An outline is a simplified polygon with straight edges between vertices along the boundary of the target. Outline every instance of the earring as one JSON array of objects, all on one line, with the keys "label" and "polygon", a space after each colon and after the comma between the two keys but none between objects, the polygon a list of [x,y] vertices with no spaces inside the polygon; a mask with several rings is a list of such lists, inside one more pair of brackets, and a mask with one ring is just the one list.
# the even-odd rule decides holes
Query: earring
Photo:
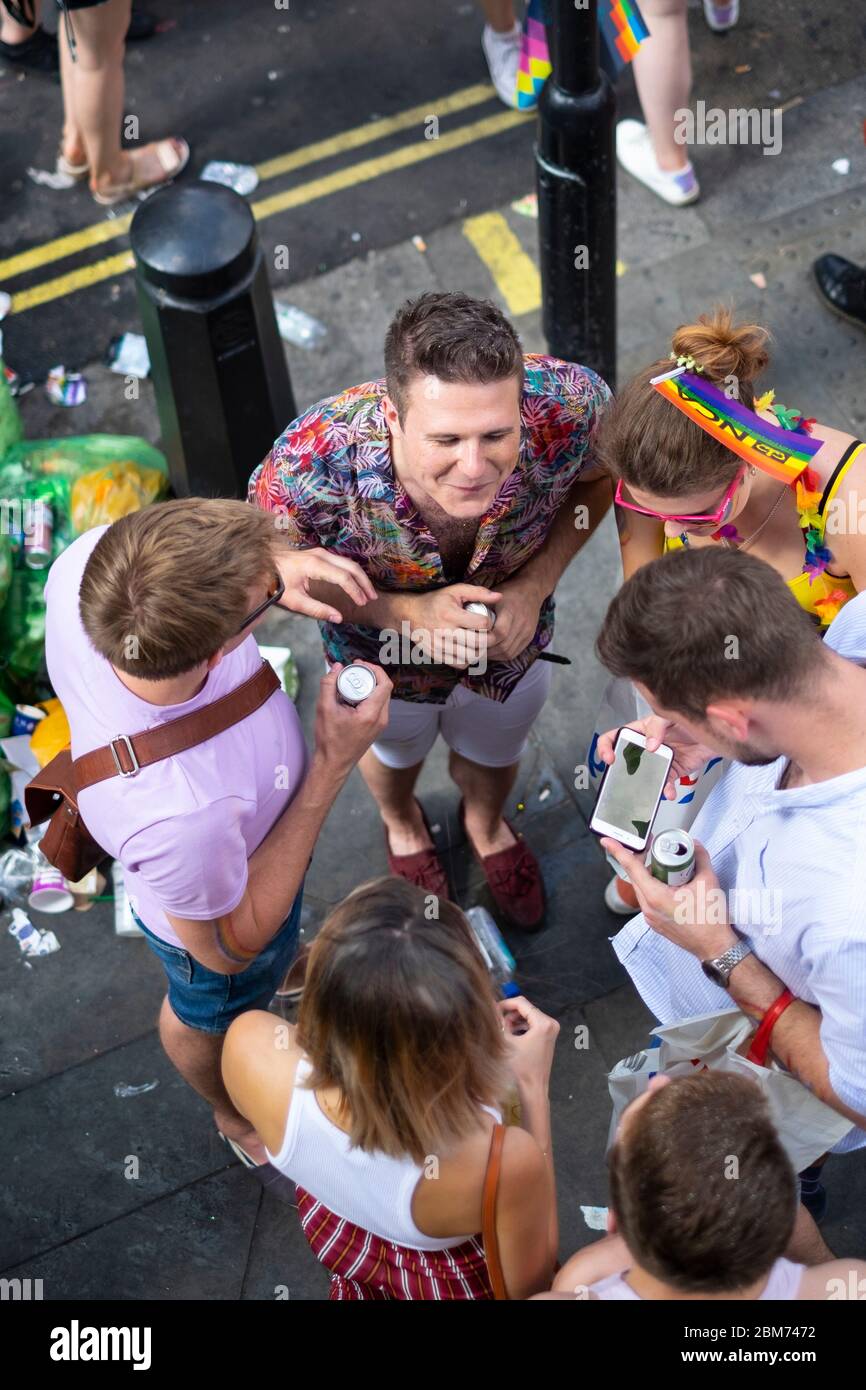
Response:
[{"label": "earring", "polygon": [[749,471],[751,476],[755,476],[757,471],[756,465],[750,464],[749,467]]}]

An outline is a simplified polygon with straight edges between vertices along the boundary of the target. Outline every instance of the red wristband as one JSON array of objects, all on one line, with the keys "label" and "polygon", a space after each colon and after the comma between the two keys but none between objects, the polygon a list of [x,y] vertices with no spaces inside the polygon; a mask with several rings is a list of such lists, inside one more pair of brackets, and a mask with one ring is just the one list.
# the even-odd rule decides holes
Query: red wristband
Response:
[{"label": "red wristband", "polygon": [[789,989],[785,989],[764,1015],[755,1034],[746,1059],[760,1066],[764,1065],[774,1027],[780,1016],[791,1003],[795,1002],[795,997]]}]

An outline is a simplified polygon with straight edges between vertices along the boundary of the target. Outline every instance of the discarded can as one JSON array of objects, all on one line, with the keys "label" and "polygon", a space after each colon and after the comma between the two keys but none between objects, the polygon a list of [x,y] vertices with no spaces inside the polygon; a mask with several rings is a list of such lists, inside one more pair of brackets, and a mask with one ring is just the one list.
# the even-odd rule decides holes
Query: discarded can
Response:
[{"label": "discarded can", "polygon": [[345,667],[337,677],[337,692],[342,703],[351,706],[357,706],[372,694],[376,686],[376,679],[374,673],[366,667],[354,663]]},{"label": "discarded can", "polygon": [[463,604],[464,610],[489,618],[491,625],[491,630],[495,626],[496,618],[495,612],[492,608],[480,601],[469,601]]},{"label": "discarded can", "polygon": [[50,503],[41,497],[32,504],[32,513],[29,526],[25,531],[23,548],[25,565],[32,569],[45,569],[50,565],[53,551],[53,516]]},{"label": "discarded can", "polygon": [[654,837],[651,849],[650,869],[653,876],[672,887],[682,886],[691,880],[695,871],[695,848],[693,838],[685,831],[680,828],[661,832]]}]

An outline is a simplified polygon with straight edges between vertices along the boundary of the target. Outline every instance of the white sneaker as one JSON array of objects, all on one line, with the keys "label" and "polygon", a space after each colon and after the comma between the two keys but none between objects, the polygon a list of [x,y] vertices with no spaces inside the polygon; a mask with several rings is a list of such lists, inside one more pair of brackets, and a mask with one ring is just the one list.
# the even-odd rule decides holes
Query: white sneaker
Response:
[{"label": "white sneaker", "polygon": [[717,3],[717,0],[703,0],[703,6],[706,22],[711,30],[718,33],[727,31],[737,24],[739,17],[739,0],[730,0],[726,3]]},{"label": "white sneaker", "polygon": [[499,97],[504,104],[514,109],[518,109],[517,88],[517,78],[522,39],[522,26],[516,21],[513,30],[503,33],[497,32],[489,25],[485,25],[482,37],[482,45],[489,69],[491,80]]},{"label": "white sneaker", "polygon": [[616,129],[616,155],[621,165],[634,177],[671,205],[681,206],[695,202],[700,195],[700,188],[691,163],[687,162],[686,167],[675,172],[664,171],[658,165],[647,128],[643,123],[635,120],[623,120],[618,123]]},{"label": "white sneaker", "polygon": [[619,893],[619,877],[615,874],[606,886],[604,894],[604,901],[609,910],[619,915],[632,917],[637,915],[640,909],[626,902]]}]

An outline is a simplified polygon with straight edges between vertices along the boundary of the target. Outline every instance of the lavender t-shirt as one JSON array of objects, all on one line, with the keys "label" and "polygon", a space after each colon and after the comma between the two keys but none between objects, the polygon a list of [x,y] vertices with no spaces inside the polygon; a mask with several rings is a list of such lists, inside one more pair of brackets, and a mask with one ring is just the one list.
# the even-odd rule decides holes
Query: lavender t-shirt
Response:
[{"label": "lavender t-shirt", "polygon": [[[87,827],[101,846],[121,862],[132,905],[150,931],[173,945],[182,945],[164,914],[206,921],[233,910],[244,895],[248,874],[247,861],[292,799],[306,772],[306,749],[295,707],[279,689],[255,713],[211,740],[141,770],[134,778],[113,778],[82,791],[79,804]],[[152,705],[126,689],[107,660],[94,651],[79,616],[79,588],[87,560],[106,527],[96,527],[77,539],[53,564],[47,584],[46,654],[51,681],[70,721],[72,757],[78,757],[122,734],[131,735],[205,706],[238,686],[259,669],[261,658],[252,634],[210,671],[202,689],[189,701],[169,706]]]}]

